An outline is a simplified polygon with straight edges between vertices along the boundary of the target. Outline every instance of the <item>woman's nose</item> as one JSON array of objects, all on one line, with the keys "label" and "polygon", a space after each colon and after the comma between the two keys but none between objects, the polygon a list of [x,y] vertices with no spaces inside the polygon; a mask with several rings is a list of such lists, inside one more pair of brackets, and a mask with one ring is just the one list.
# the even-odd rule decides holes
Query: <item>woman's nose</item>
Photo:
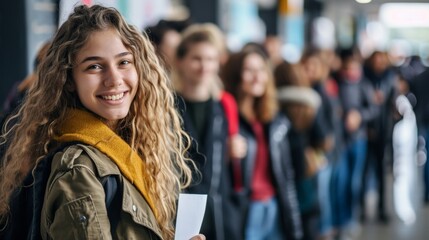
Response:
[{"label": "woman's nose", "polygon": [[117,68],[113,67],[109,67],[106,71],[106,73],[104,83],[105,87],[116,87],[122,85],[123,80],[122,77],[122,76]]}]

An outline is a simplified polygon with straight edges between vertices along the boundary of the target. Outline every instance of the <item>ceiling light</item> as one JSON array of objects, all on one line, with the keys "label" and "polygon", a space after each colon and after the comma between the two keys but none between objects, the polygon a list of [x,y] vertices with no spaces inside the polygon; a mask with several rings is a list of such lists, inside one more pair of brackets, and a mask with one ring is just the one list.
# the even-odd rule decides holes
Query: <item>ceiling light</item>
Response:
[{"label": "ceiling light", "polygon": [[363,4],[369,3],[373,0],[356,0],[356,2]]}]

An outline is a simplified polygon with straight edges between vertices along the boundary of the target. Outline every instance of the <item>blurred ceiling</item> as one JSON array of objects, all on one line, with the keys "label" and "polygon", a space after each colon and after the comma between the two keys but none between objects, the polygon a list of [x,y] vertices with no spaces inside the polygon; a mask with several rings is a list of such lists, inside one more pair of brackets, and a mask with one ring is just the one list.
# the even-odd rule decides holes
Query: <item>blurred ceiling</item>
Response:
[{"label": "blurred ceiling", "polygon": [[349,14],[355,14],[360,12],[365,14],[369,16],[377,16],[379,8],[382,4],[387,3],[428,3],[428,0],[408,0],[410,1],[404,0],[373,0],[369,3],[365,4],[358,3],[354,0],[319,0],[325,3],[325,11],[328,15]]},{"label": "blurred ceiling", "polygon": [[319,1],[325,2],[326,5],[331,6],[336,6],[334,5],[341,6],[349,6],[362,8],[366,9],[370,9],[378,6],[385,3],[428,3],[428,0],[408,0],[410,1],[404,0],[373,0],[369,3],[365,4],[358,3],[354,0],[321,0]]}]

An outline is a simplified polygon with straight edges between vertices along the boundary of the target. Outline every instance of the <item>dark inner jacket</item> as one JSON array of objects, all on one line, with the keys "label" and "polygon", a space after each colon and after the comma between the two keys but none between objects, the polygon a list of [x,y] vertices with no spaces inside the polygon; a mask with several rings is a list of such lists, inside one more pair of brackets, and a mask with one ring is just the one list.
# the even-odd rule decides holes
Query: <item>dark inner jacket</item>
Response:
[{"label": "dark inner jacket", "polygon": [[[228,123],[222,106],[219,101],[211,100],[209,110],[206,109],[205,133],[198,133],[194,125],[190,114],[188,111],[185,100],[179,96],[176,100],[178,110],[184,122],[184,130],[191,136],[192,140],[191,148],[188,150],[189,156],[195,163],[200,173],[194,171],[193,178],[193,182],[186,192],[197,194],[208,194],[206,210],[201,231],[208,239],[215,239],[219,240],[228,239],[228,230],[225,226],[233,225],[233,222],[229,223],[226,214],[224,218],[224,210],[228,203],[224,199],[233,188],[226,171],[228,162],[227,155],[227,148],[226,144],[228,136]],[[199,136],[203,137],[202,143],[198,142]]]}]

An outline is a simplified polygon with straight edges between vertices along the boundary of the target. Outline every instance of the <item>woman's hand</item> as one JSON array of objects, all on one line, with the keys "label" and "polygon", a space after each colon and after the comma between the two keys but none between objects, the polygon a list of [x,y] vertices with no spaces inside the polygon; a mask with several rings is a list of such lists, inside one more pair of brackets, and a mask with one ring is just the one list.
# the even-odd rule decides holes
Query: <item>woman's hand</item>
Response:
[{"label": "woman's hand", "polygon": [[345,123],[346,129],[349,133],[353,133],[354,132],[360,127],[362,120],[361,113],[360,115],[359,111],[353,109],[347,114]]},{"label": "woman's hand", "polygon": [[241,159],[245,157],[247,153],[247,143],[245,138],[239,134],[235,134],[235,135],[229,137],[229,155],[231,159]]},{"label": "woman's hand", "polygon": [[204,235],[200,234],[198,235],[197,235],[191,238],[190,240],[205,240],[206,239]]}]

